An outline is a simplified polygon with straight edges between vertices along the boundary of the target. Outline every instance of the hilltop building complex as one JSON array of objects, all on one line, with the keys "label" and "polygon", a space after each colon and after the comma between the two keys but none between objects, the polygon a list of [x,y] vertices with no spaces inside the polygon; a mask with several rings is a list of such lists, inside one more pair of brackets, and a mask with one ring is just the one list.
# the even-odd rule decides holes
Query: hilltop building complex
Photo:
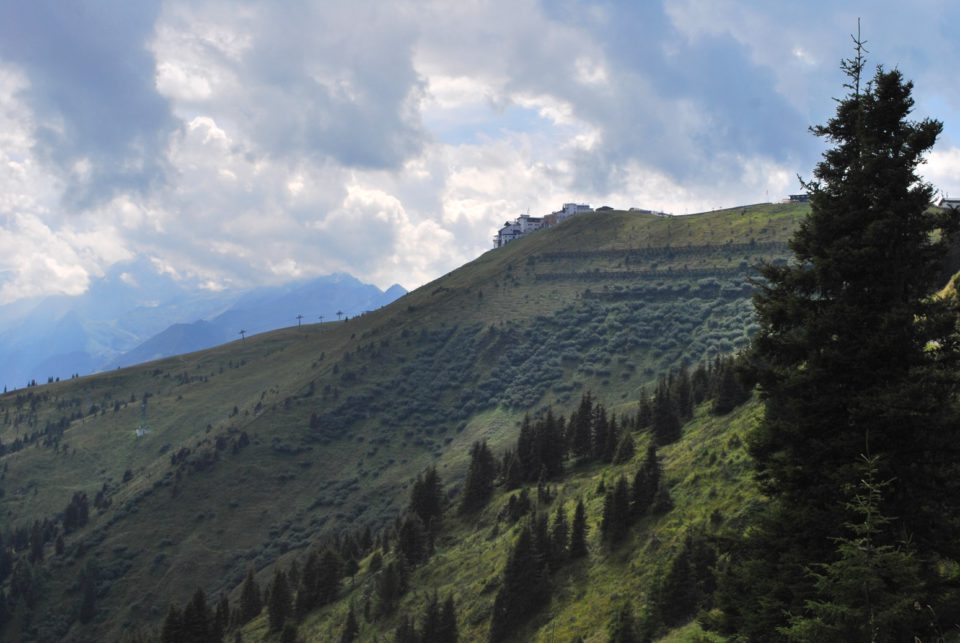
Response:
[{"label": "hilltop building complex", "polygon": [[507,221],[493,238],[494,248],[499,248],[507,243],[539,229],[553,226],[572,216],[595,211],[588,204],[565,203],[560,210],[541,217],[532,217],[528,214],[521,215],[513,221]]}]

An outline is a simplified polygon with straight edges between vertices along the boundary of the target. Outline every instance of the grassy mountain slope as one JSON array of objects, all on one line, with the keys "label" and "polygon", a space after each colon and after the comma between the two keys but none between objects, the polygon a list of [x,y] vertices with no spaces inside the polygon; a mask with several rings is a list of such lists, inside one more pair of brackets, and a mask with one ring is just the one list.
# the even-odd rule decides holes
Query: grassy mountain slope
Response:
[{"label": "grassy mountain slope", "polygon": [[[35,568],[40,595],[27,631],[38,640],[92,640],[118,637],[138,624],[156,625],[171,601],[182,604],[197,585],[212,595],[235,588],[250,564],[260,570],[303,549],[325,531],[391,520],[407,496],[409,480],[425,466],[435,463],[450,488],[462,480],[468,446],[485,437],[496,452],[513,441],[521,414],[550,404],[567,411],[585,389],[596,390],[609,406],[632,403],[641,387],[684,359],[693,361],[746,344],[752,322],[748,280],[756,260],[780,260],[804,206],[764,205],[669,219],[621,212],[584,215],[491,252],[380,310],[345,321],[272,332],[209,350],[104,374],[10,393],[0,398],[0,439],[3,445],[0,510],[4,532],[60,516],[76,491],[89,496],[91,522],[65,538],[66,553],[57,556],[48,542],[45,562]],[[99,569],[97,617],[87,626],[76,622],[79,570],[91,560]],[[688,450],[676,445],[667,465],[680,480],[695,475]],[[564,495],[585,494],[594,474],[584,470]],[[499,567],[506,550],[491,543],[489,571]],[[592,578],[607,577],[595,568],[594,558],[581,572]],[[468,608],[479,622],[483,605]],[[105,501],[93,507],[98,490]]]},{"label": "grassy mountain slope", "polygon": [[[556,488],[557,497],[540,508],[552,515],[560,502],[571,517],[578,497],[585,500],[589,527],[587,559],[569,563],[551,577],[552,599],[514,638],[518,641],[574,641],[578,636],[587,641],[605,642],[609,620],[623,601],[629,599],[637,608],[650,600],[649,592],[678,553],[688,532],[712,537],[738,533],[747,514],[761,501],[753,481],[743,438],[757,420],[762,407],[754,401],[723,417],[711,416],[705,404],[684,430],[683,439],[661,450],[667,482],[675,508],[664,516],[645,518],[633,526],[627,539],[613,548],[599,538],[604,495],[596,491],[602,479],[609,487],[622,473],[630,480],[641,462],[648,434],[637,434],[638,456],[623,465],[593,464],[574,468]],[[411,576],[411,589],[392,617],[361,624],[361,640],[373,640],[385,630],[392,632],[403,614],[419,615],[429,594],[453,595],[458,606],[460,634],[465,641],[486,641],[494,598],[511,545],[521,527],[497,520],[511,494],[499,492],[489,506],[478,515],[463,519],[450,511],[437,544],[437,553]],[[299,628],[306,641],[335,641],[352,603],[358,611],[368,598],[376,599],[374,575],[367,571],[368,560],[352,583],[347,582],[341,600],[314,613]],[[666,640],[711,640],[694,623],[672,631]],[[244,640],[260,640],[267,635],[266,613],[243,628]]]}]

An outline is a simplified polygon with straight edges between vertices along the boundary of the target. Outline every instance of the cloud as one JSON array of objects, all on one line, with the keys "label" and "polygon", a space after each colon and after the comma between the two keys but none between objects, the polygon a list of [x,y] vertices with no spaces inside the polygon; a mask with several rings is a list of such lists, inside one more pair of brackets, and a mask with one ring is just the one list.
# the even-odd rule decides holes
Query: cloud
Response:
[{"label": "cloud", "polygon": [[350,167],[396,168],[420,150],[426,135],[420,123],[419,105],[425,85],[410,63],[416,32],[411,14],[376,1],[341,4],[293,2],[280,6],[258,3],[235,4],[170,2],[165,6],[152,48],[158,61],[157,88],[171,99],[190,109],[211,110],[249,134],[258,152],[277,158],[299,156],[319,161],[330,159]]},{"label": "cloud", "polygon": [[[0,251],[0,298],[81,290],[115,263],[133,256],[186,284],[213,290],[286,281],[341,270],[382,285],[424,283],[486,251],[496,226],[522,212],[545,213],[568,201],[690,212],[778,198],[797,189],[795,174],[809,174],[823,145],[806,130],[830,115],[833,96],[842,92],[839,59],[850,54],[848,35],[861,15],[873,61],[896,65],[916,81],[917,116],[947,116],[960,106],[960,90],[953,80],[960,47],[949,31],[960,11],[938,0],[921,0],[908,6],[884,2],[770,4],[735,0],[668,0],[640,3],[524,0],[452,3],[439,0],[275,3],[171,0],[59,4],[43,1],[0,5]],[[958,126],[947,121],[943,143],[923,170],[939,187],[956,192]]]},{"label": "cloud", "polygon": [[0,58],[21,70],[29,82],[18,91],[32,110],[33,143],[38,160],[53,168],[65,184],[62,199],[69,208],[85,209],[124,191],[142,192],[163,179],[166,138],[175,126],[167,101],[154,90],[154,60],[143,44],[153,29],[158,6],[156,2],[59,3],[48,0],[0,4]]},{"label": "cloud", "polygon": [[941,146],[929,154],[925,164],[920,166],[919,172],[945,196],[955,197],[960,196],[960,147],[947,147]]}]

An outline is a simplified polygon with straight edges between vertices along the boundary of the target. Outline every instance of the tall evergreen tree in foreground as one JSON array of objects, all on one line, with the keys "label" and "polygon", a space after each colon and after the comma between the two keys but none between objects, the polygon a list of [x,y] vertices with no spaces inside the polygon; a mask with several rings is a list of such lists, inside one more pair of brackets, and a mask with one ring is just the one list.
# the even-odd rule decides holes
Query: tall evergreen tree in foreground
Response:
[{"label": "tall evergreen tree in foreground", "polygon": [[[938,120],[910,121],[912,85],[898,71],[879,68],[870,82],[862,82],[865,49],[856,38],[856,55],[843,63],[849,94],[837,103],[836,116],[812,131],[831,143],[808,186],[812,209],[792,239],[793,263],[763,268],[764,283],[755,297],[759,326],[749,358],[766,405],[765,417],[749,442],[759,483],[771,502],[726,579],[721,598],[728,626],[749,638],[771,640],[789,617],[811,616],[811,607],[845,592],[828,588],[831,574],[814,575],[810,570],[835,563],[845,555],[844,544],[861,536],[851,525],[864,525],[854,498],[862,473],[863,456],[869,456],[883,496],[872,498],[876,511],[890,520],[870,523],[871,544],[879,548],[911,540],[917,553],[920,586],[902,579],[902,568],[886,580],[888,588],[925,606],[936,597],[944,600],[934,608],[947,617],[948,587],[938,574],[944,559],[958,561],[957,523],[960,519],[960,476],[956,475],[960,434],[956,401],[958,350],[955,302],[934,298],[946,245],[957,226],[957,213],[928,209],[934,190],[915,173],[943,127]],[[884,615],[875,614],[877,621],[899,628]]]}]

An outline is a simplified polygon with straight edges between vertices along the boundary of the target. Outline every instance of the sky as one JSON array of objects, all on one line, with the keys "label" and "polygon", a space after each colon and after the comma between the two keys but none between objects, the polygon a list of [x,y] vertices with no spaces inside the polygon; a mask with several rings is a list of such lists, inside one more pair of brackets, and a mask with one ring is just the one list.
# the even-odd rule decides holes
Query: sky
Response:
[{"label": "sky", "polygon": [[0,304],[57,293],[80,294],[109,269],[137,259],[191,287],[213,291],[279,283],[342,271],[384,288],[396,282],[413,289],[488,251],[496,228],[521,213],[546,214],[569,202],[654,209],[681,214],[780,199],[800,190],[798,175],[808,179],[824,147],[807,129],[826,120],[844,91],[840,60],[850,55],[859,17],[870,67],[897,68],[914,83],[915,118],[938,118],[945,130],[921,173],[943,193],[960,196],[960,40],[951,32],[960,21],[960,4],[951,0],[770,2],[763,0],[532,1],[528,0],[227,2],[216,0],[1,0],[0,5]]}]

